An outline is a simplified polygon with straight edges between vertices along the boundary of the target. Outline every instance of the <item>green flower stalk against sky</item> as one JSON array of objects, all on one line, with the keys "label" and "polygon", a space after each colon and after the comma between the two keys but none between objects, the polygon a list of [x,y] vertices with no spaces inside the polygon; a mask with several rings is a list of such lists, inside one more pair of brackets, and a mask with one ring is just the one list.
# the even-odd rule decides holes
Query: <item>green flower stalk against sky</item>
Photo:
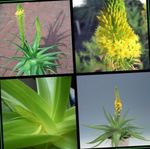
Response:
[{"label": "green flower stalk against sky", "polygon": [[3,121],[4,139],[4,143],[5,149],[31,149],[32,147],[36,149],[77,149],[76,125],[75,106],[71,107],[70,104],[69,96],[71,84],[71,77],[62,77],[40,78],[36,78],[36,83],[37,91],[35,91],[31,88],[18,79],[10,80],[5,80],[1,81],[1,95],[3,106]]},{"label": "green flower stalk against sky", "polygon": [[97,17],[99,21],[99,25],[95,31],[95,35],[96,43],[101,51],[105,56],[104,57],[104,62],[107,66],[109,70],[129,70],[137,69],[134,64],[141,66],[140,58],[142,53],[141,48],[141,44],[140,44],[138,35],[135,34],[133,30],[128,23],[127,19],[125,6],[124,1],[125,0],[107,0],[106,3],[106,7],[100,13]]}]

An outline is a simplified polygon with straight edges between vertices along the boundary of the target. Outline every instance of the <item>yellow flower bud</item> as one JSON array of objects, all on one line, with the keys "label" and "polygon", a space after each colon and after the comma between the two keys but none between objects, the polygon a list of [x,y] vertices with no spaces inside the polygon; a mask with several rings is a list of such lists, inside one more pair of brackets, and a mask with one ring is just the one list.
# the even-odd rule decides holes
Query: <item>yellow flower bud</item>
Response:
[{"label": "yellow flower bud", "polygon": [[24,10],[21,8],[17,10],[15,14],[16,16],[20,16],[24,15]]},{"label": "yellow flower bud", "polygon": [[115,99],[114,104],[115,112],[120,115],[120,113],[122,109],[122,103],[120,97],[118,88],[116,86],[115,91]]},{"label": "yellow flower bud", "polygon": [[115,99],[115,104],[114,102],[115,110],[117,113],[120,113],[122,109],[122,103],[120,99]]}]

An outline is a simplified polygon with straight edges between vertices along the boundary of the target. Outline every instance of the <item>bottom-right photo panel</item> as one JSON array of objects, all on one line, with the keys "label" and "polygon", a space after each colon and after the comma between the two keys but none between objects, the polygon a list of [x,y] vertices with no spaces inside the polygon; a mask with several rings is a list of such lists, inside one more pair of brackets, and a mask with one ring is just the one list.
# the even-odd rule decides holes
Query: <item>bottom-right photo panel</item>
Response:
[{"label": "bottom-right photo panel", "polygon": [[102,148],[106,147],[137,146],[149,146],[150,144],[150,90],[150,72],[139,72],[137,73],[130,73],[112,74],[108,74],[79,76],[77,77],[78,99],[79,126],[80,144],[80,148]]}]

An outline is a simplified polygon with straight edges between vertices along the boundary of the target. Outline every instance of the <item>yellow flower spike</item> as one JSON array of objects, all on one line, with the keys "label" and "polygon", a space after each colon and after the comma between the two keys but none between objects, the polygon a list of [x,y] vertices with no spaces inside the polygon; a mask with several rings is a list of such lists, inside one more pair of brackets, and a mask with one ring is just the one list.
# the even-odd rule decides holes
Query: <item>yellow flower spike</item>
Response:
[{"label": "yellow flower spike", "polygon": [[117,87],[115,87],[115,101],[114,102],[115,112],[117,115],[121,115],[120,114],[122,110],[122,103],[120,98],[119,91]]},{"label": "yellow flower spike", "polygon": [[122,104],[121,100],[117,99],[115,99],[115,111],[118,113],[120,113],[122,109]]},{"label": "yellow flower spike", "polygon": [[15,15],[16,15],[18,27],[20,35],[20,38],[22,43],[22,47],[24,47],[24,46],[25,42],[24,44],[25,38],[25,25],[24,27],[25,22],[24,17],[25,19],[24,10],[21,4],[17,4],[16,11]]},{"label": "yellow flower spike", "polygon": [[[106,62],[105,60],[111,59],[114,64],[114,69],[117,70],[122,70],[127,69],[120,66],[123,66],[125,62],[129,63],[129,60],[133,59],[140,59],[142,53],[141,50],[141,45],[139,39],[139,37],[135,34],[133,30],[130,26],[127,21],[127,16],[125,7],[124,0],[109,0],[106,2],[106,6],[104,10],[100,11],[99,15],[97,17],[99,22],[100,22],[95,32],[95,39],[96,43],[101,51],[105,54],[104,63]],[[117,59],[118,63],[117,65],[116,61]],[[107,63],[111,63],[108,60]],[[131,64],[126,64],[128,66]],[[133,62],[131,65],[134,65]],[[130,69],[132,68],[127,68]]]},{"label": "yellow flower spike", "polygon": [[24,10],[21,8],[17,10],[15,14],[16,16],[20,16],[24,15]]}]

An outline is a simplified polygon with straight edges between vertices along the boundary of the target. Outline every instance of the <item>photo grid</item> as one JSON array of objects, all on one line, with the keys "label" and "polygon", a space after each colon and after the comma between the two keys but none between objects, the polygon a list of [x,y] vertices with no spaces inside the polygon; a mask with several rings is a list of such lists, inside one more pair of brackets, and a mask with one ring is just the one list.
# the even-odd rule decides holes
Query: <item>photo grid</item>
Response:
[{"label": "photo grid", "polygon": [[149,117],[150,109],[150,94],[149,90],[150,86],[150,54],[149,50],[150,18],[150,4],[149,0],[50,0],[2,0],[0,3],[0,83],[1,90],[0,115],[0,149],[78,149],[109,148],[144,149],[150,147],[150,121]]}]

